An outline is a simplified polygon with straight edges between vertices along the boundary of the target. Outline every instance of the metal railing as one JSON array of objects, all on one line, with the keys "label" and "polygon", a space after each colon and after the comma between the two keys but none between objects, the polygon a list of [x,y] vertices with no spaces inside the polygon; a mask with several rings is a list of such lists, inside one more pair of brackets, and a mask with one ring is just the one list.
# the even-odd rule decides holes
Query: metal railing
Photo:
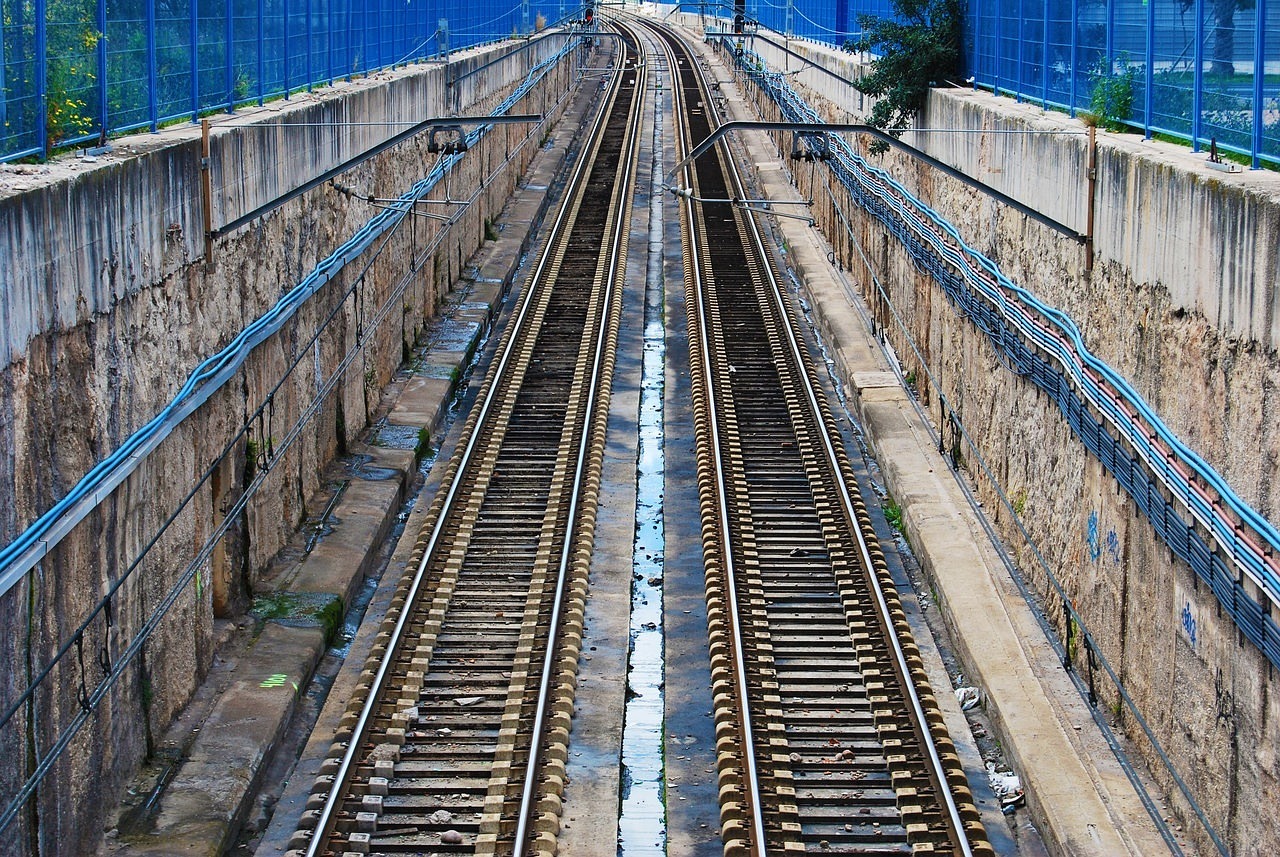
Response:
[{"label": "metal railing", "polygon": [[[1015,5],[1001,0],[974,0],[965,7],[963,50],[968,84],[1072,114],[1085,111],[1150,136],[1162,136],[1188,142],[1196,152],[1215,143],[1218,149],[1247,156],[1251,167],[1280,166],[1280,0],[1020,0]],[[751,20],[778,33],[840,46],[860,33],[860,15],[893,16],[888,0],[747,0],[747,12]],[[706,4],[705,14],[721,17],[727,30],[730,19],[716,4]]]},{"label": "metal railing", "polygon": [[193,0],[0,0],[0,162],[30,157],[44,158],[59,147],[105,141],[107,134],[159,127],[282,97],[298,91],[449,53],[533,30],[546,22],[528,17],[529,5],[518,0],[431,0],[409,3],[398,0],[230,0],[212,7]]}]

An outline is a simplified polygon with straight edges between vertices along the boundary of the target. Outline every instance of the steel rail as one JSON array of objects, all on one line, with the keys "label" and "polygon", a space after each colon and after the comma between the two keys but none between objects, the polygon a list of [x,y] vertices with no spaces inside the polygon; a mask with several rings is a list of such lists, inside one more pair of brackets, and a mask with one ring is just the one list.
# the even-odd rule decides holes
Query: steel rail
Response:
[{"label": "steel rail", "polygon": [[[629,224],[629,204],[638,131],[639,108],[646,70],[638,63],[636,82],[623,149],[626,155],[616,167],[612,241],[609,246],[609,261],[604,279],[605,291],[600,300],[600,322],[596,332],[594,356],[584,412],[584,437],[578,448],[567,519],[570,530],[563,542],[559,563],[546,649],[544,653],[539,692],[514,841],[514,857],[523,857],[529,829],[538,798],[537,780],[541,750],[541,738],[545,723],[556,663],[560,653],[556,646],[561,617],[563,596],[571,562],[576,549],[578,507],[580,502],[582,482],[586,473],[591,431],[600,392],[610,330],[610,311],[618,285],[620,266],[626,263],[619,256]],[[626,73],[628,52],[623,38],[623,47],[617,63],[610,106],[616,100],[620,82]]]},{"label": "steel rail", "polygon": [[[394,659],[391,654],[399,648],[423,584],[427,567],[444,535],[449,514],[456,505],[462,482],[459,476],[474,458],[482,437],[481,429],[488,420],[499,394],[492,391],[478,402],[475,423],[458,458],[458,464],[432,528],[386,646],[386,653],[380,662],[342,758],[335,773],[330,791],[316,818],[315,831],[305,852],[305,857],[319,857],[321,845],[332,834],[343,793],[354,770],[356,757],[372,723],[380,698],[386,687]],[[555,243],[549,240],[540,257],[516,311],[509,323],[510,334],[504,337],[492,372],[495,383],[505,375],[520,343],[518,332],[525,326],[541,282],[552,256]],[[558,212],[549,234],[556,235],[562,232],[576,195],[567,195]],[[591,158],[579,158],[568,186],[577,187],[584,181]],[[592,131],[592,144],[597,141],[608,118],[603,109]],[[614,80],[620,79],[620,69]]]},{"label": "steel rail", "polygon": [[[755,785],[759,776],[756,763],[754,731],[750,719],[750,704],[746,677],[748,673],[738,631],[741,626],[735,580],[736,572],[732,549],[732,528],[725,499],[729,496],[725,473],[718,456],[715,460],[716,487],[722,502],[718,504],[718,528],[724,547],[721,553],[727,590],[726,607],[735,632],[731,638],[735,674],[740,678],[734,685],[746,780],[754,787],[743,790],[752,823],[750,852],[755,857],[766,857],[763,811]],[[671,43],[674,37],[664,34],[663,41],[673,73],[672,95],[676,114],[680,121],[676,122],[678,152],[682,155],[689,150],[689,130],[686,123],[683,88],[679,83],[679,64]],[[701,277],[702,265],[701,247],[692,233],[685,247],[691,258],[690,270],[695,282],[692,291],[698,309],[696,314],[701,342],[710,343]],[[706,384],[708,431],[717,446],[720,438],[719,418],[714,406],[716,387],[709,346],[700,347],[701,368]],[[691,169],[693,159],[686,156],[675,170],[684,169],[686,187],[696,188],[696,179]],[[691,198],[684,198],[690,233],[694,232],[696,206]],[[692,54],[685,52],[691,69],[695,63]],[[699,83],[706,85],[699,74]]]},{"label": "steel rail", "polygon": [[[904,650],[894,628],[893,619],[864,533],[858,521],[857,506],[843,475],[842,461],[830,432],[812,377],[805,368],[804,353],[767,252],[755,217],[745,217],[768,285],[768,296],[778,314],[790,356],[795,364],[808,408],[822,427],[816,433],[820,439],[820,448],[840,498],[843,510],[857,543],[858,552],[892,655],[892,661],[927,758],[928,768],[951,825],[951,838],[962,854],[972,857],[973,850],[953,795],[919,695],[911,677]],[[721,157],[722,167],[729,176],[738,197],[746,196],[746,191],[735,160],[731,157]],[[729,596],[725,599],[735,625],[739,622],[732,574],[725,581]],[[733,123],[725,123],[697,148],[705,152]],[[715,388],[709,370],[709,356],[704,348],[703,359],[709,388]],[[727,544],[727,512],[721,508],[722,530]],[[700,152],[694,152],[676,167],[687,168]],[[710,420],[714,431],[718,431],[718,424],[712,408]],[[759,807],[759,794],[752,796],[752,805]],[[746,700],[745,690],[739,690],[739,697]],[[700,312],[699,321],[705,330],[705,321]],[[717,471],[723,491],[723,474]],[[740,646],[735,646],[735,657],[739,655]],[[752,780],[752,788],[758,788],[758,783]]]},{"label": "steel rail", "polygon": [[[756,218],[746,217],[757,250],[764,261],[761,268],[768,280],[768,295],[778,312],[791,356],[798,368],[797,374],[805,393],[806,403],[822,428],[814,433],[820,438],[821,448],[842,502],[842,508],[848,519],[877,609],[893,654],[893,662],[922,742],[927,752],[930,772],[952,825],[955,843],[966,857],[972,857],[973,851],[957,807],[921,701],[911,675],[900,639],[893,629],[893,620],[862,527],[858,524],[856,504],[843,475],[840,458],[830,432],[810,373],[806,369],[801,346],[772,264],[768,262]],[[738,193],[744,193],[743,183],[735,162],[729,157],[726,166]]]}]

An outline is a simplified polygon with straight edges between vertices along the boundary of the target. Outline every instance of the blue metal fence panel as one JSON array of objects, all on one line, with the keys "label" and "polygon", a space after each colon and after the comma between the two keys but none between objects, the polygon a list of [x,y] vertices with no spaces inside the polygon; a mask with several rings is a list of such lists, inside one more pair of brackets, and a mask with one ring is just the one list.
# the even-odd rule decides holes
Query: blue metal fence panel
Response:
[{"label": "blue metal fence panel", "polygon": [[[104,132],[141,128],[284,95],[288,92],[435,55],[442,45],[434,36],[439,19],[449,20],[449,47],[455,50],[525,32],[540,12],[550,21],[559,17],[558,5],[509,0],[0,0],[0,161],[47,153],[53,147],[95,139]],[[1263,162],[1280,163],[1280,0],[970,0],[964,24],[966,63],[976,85],[1068,111],[1090,108],[1096,90],[1108,77],[1129,80],[1130,106],[1123,119],[1135,129],[1189,140],[1197,150],[1212,142]],[[769,29],[839,45],[860,31],[859,15],[891,16],[890,0],[749,0],[747,13]],[[707,14],[726,16],[727,4],[709,0]]]},{"label": "blue metal fence panel", "polygon": [[[294,91],[437,55],[443,44],[436,34],[439,20],[450,21],[450,49],[456,50],[526,32],[541,11],[539,3],[516,0],[97,0],[0,0],[0,161],[45,155],[58,146],[95,141],[105,133],[156,127],[166,122],[194,120],[204,113],[285,96]],[[813,7],[807,14],[819,15],[830,0],[802,0]],[[559,16],[548,3],[543,20]]]},{"label": "blue metal fence panel", "polygon": [[1129,94],[1129,109],[1119,118],[1136,130],[1188,140],[1198,150],[1215,140],[1219,147],[1252,156],[1256,166],[1280,161],[1280,0],[971,0],[965,21],[967,72],[978,86],[1074,112],[1094,108],[1094,93],[1107,84]]}]

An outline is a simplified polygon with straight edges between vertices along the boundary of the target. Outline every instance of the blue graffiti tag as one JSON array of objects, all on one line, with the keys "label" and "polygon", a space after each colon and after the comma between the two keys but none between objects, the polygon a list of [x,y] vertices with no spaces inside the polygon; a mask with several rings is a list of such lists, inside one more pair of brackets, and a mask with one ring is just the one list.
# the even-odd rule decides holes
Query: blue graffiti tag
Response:
[{"label": "blue graffiti tag", "polygon": [[1191,606],[1188,600],[1184,605],[1181,614],[1181,620],[1183,629],[1186,633],[1192,646],[1195,647],[1197,643],[1197,622],[1191,612]]},{"label": "blue graffiti tag", "polygon": [[1107,533],[1106,543],[1109,556],[1114,564],[1120,564],[1122,558],[1118,536],[1114,529]]},{"label": "blue graffiti tag", "polygon": [[1095,562],[1101,557],[1101,549],[1099,537],[1098,520],[1098,513],[1095,511],[1090,514],[1088,521],[1088,535],[1089,555],[1091,560]]}]

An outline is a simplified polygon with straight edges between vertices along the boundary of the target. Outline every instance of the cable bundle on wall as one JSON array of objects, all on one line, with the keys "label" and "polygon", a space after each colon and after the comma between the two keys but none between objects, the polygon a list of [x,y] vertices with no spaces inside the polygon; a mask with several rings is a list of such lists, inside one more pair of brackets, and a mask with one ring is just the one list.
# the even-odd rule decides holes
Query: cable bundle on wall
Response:
[{"label": "cable bundle on wall", "polygon": [[[1053,398],[1077,436],[1135,501],[1162,540],[1206,582],[1243,633],[1280,667],[1280,627],[1272,615],[1280,605],[1280,533],[1259,513],[1238,497],[1211,465],[1182,443],[1122,376],[1088,350],[1073,319],[1010,281],[995,263],[965,243],[955,228],[883,171],[875,168],[854,152],[848,141],[831,134],[831,167],[854,200],[901,241],[915,264],[935,278],[954,306],[982,332],[1010,365]],[[750,72],[792,122],[823,121],[777,73]],[[1270,610],[1244,586],[1246,578],[1269,603]],[[751,57],[747,69],[766,68],[760,57]]]}]

